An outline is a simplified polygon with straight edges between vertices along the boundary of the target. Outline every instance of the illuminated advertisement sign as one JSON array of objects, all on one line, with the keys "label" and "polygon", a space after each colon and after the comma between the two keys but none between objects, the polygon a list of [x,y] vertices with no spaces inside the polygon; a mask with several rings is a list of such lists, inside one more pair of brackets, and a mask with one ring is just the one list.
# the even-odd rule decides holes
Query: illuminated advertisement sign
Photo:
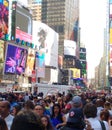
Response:
[{"label": "illuminated advertisement sign", "polygon": [[64,55],[67,55],[76,56],[76,42],[74,41],[68,40],[64,40]]},{"label": "illuminated advertisement sign", "polygon": [[112,4],[112,0],[109,0],[109,3]]},{"label": "illuminated advertisement sign", "polygon": [[4,41],[0,40],[0,73],[4,73],[3,72],[4,58],[5,56],[4,55]]},{"label": "illuminated advertisement sign", "polygon": [[26,63],[27,57],[28,52],[27,49],[26,49],[16,46],[9,44],[7,46],[7,51],[6,58],[5,62],[4,73],[17,74],[21,74],[25,72]]},{"label": "illuminated advertisement sign", "polygon": [[37,52],[36,55],[36,65],[35,66],[37,70],[37,77],[43,77],[44,79],[45,75],[45,53],[43,52]]},{"label": "illuminated advertisement sign", "polygon": [[112,45],[110,45],[110,77],[112,77]]},{"label": "illuminated advertisement sign", "polygon": [[80,69],[72,68],[69,69],[73,71],[73,78],[80,78]]},{"label": "illuminated advertisement sign", "polygon": [[8,33],[8,17],[9,13],[8,2],[9,1],[5,0],[5,3],[4,1],[0,1],[0,38],[3,38],[4,39],[6,34]]},{"label": "illuminated advertisement sign", "polygon": [[44,52],[45,54],[45,65],[48,66],[54,67],[57,68],[58,66],[58,41],[59,37],[58,33],[55,32],[55,31],[45,24],[40,22],[34,21],[33,22],[33,30],[32,41],[35,45],[36,48],[40,51]]},{"label": "illuminated advertisement sign", "polygon": [[[32,35],[32,16],[29,10],[18,3],[17,2],[13,2],[12,5],[12,20],[11,35],[11,39],[14,40],[15,40],[16,36],[14,35],[18,35],[16,33],[16,31],[21,30],[23,32],[28,33],[26,34]],[[17,29],[19,30],[16,30]]]},{"label": "illuminated advertisement sign", "polygon": [[27,76],[31,76],[32,75],[32,71],[34,68],[35,55],[35,51],[34,50],[29,48],[28,51],[28,53],[26,65],[25,73]]},{"label": "illuminated advertisement sign", "polygon": [[112,46],[112,28],[110,28],[110,43]]},{"label": "illuminated advertisement sign", "polygon": [[32,42],[32,35],[29,34],[20,30],[21,29],[16,29],[16,38],[20,38],[18,39],[23,40],[26,42]]}]

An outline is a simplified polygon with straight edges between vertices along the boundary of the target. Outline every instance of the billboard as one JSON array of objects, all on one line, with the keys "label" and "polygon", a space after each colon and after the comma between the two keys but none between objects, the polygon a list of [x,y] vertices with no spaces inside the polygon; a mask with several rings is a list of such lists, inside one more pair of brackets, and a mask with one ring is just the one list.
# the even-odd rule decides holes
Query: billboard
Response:
[{"label": "billboard", "polygon": [[4,73],[3,72],[3,68],[4,64],[5,54],[4,55],[5,48],[4,41],[2,40],[0,40],[0,74]]},{"label": "billboard", "polygon": [[26,64],[25,74],[28,76],[31,76],[32,74],[33,69],[34,69],[35,55],[35,51],[33,49],[29,48],[28,50],[28,54]]},{"label": "billboard", "polygon": [[21,29],[16,29],[16,38],[20,38],[18,39],[23,40],[26,42],[30,42],[31,44],[32,40],[32,35],[29,34],[20,30]]},{"label": "billboard", "polygon": [[33,24],[33,38],[32,40],[35,45],[36,48],[41,51],[45,53],[45,65],[48,66],[54,67],[57,68],[58,66],[58,41],[59,37],[58,33],[55,32],[55,31],[45,24],[40,22],[34,21]]},{"label": "billboard", "polygon": [[112,4],[112,0],[109,0],[109,3]]},{"label": "billboard", "polygon": [[8,34],[8,18],[9,12],[9,8],[8,5],[9,7],[8,3],[9,5],[8,0],[5,0],[5,2],[2,0],[0,0],[0,39],[3,38],[4,39],[6,34]]},{"label": "billboard", "polygon": [[19,75],[25,72],[26,63],[27,57],[28,52],[27,49],[23,48],[10,44],[7,45],[6,55],[4,69],[4,73],[6,74],[8,73],[13,74],[17,74]]},{"label": "billboard", "polygon": [[64,55],[76,56],[76,42],[71,40],[64,40]]},{"label": "billboard", "polygon": [[110,28],[110,38],[109,36],[110,40],[110,44],[112,45],[112,28]]},{"label": "billboard", "polygon": [[11,35],[11,39],[14,40],[15,40],[16,29],[22,30],[21,31],[26,33],[30,35],[32,35],[32,16],[29,10],[23,6],[19,3],[17,2],[13,2],[12,5],[12,20]]},{"label": "billboard", "polygon": [[80,78],[80,69],[75,68],[71,68],[69,69],[73,71],[73,78]]},{"label": "billboard", "polygon": [[35,67],[37,71],[37,77],[40,77],[44,78],[45,76],[45,53],[41,51],[37,51],[39,52],[36,52],[36,62]]}]

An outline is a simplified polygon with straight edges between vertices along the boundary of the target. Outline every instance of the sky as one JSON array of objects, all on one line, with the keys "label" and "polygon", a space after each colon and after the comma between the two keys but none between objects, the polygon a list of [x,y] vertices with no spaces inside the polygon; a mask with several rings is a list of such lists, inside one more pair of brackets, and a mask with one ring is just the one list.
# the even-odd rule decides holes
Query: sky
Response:
[{"label": "sky", "polygon": [[84,44],[87,50],[87,58],[88,66],[87,64],[88,70],[88,78],[94,78],[95,67],[99,64],[100,60],[103,55],[104,36],[104,29],[106,26],[106,0],[80,0],[80,26],[81,30],[80,35],[80,42]]}]

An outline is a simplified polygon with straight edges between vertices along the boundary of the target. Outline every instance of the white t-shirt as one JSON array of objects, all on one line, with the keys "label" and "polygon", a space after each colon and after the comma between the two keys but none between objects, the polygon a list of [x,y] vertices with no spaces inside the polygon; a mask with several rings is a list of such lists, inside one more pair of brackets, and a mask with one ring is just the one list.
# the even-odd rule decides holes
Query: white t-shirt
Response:
[{"label": "white t-shirt", "polygon": [[[87,120],[89,121],[91,125],[94,130],[102,130],[102,128],[100,122],[97,118],[88,118]],[[107,130],[109,130],[109,126],[107,122],[105,121],[103,121],[105,125],[106,129]]]},{"label": "white t-shirt", "polygon": [[13,120],[14,116],[13,117],[10,113],[5,119],[8,129],[9,130],[10,130]]}]

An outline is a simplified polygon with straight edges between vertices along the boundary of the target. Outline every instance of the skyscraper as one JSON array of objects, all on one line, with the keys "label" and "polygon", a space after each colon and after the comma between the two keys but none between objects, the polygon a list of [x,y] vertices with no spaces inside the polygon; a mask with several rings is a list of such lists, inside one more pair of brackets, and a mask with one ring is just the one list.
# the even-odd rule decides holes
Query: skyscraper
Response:
[{"label": "skyscraper", "polygon": [[29,7],[32,11],[33,16],[33,20],[40,20],[44,23],[51,27],[53,29],[58,33],[59,33],[59,55],[62,55],[63,57],[64,47],[64,39],[70,39],[73,31],[75,22],[79,17],[79,0],[28,0],[28,3]]},{"label": "skyscraper", "polygon": [[33,18],[32,16],[33,20],[40,21],[41,21],[41,16],[42,4],[42,0],[28,0],[28,8],[31,9],[32,13]]},{"label": "skyscraper", "polygon": [[57,32],[59,33],[59,55],[62,55],[63,57],[64,44],[63,46],[64,42],[64,39],[70,39],[70,36],[72,32],[74,24],[75,18],[75,8],[76,10],[75,6],[78,5],[78,0],[43,0],[42,3],[42,22],[45,23],[52,28]]}]

